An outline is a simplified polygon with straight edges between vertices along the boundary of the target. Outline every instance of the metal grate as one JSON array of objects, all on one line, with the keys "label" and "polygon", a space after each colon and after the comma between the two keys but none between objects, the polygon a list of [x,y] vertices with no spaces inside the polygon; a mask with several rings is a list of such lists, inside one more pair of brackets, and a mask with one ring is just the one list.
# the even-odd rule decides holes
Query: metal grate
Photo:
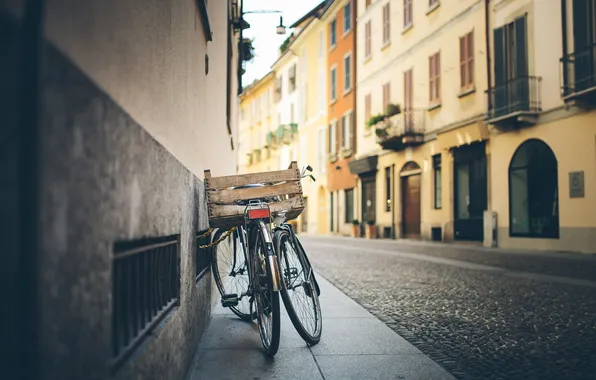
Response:
[{"label": "metal grate", "polygon": [[112,271],[112,352],[113,356],[112,371],[116,371],[132,352],[149,333],[179,301],[180,291],[179,266],[179,235],[138,242],[123,242],[115,244]]},{"label": "metal grate", "polygon": [[212,251],[213,248],[200,248],[200,246],[208,245],[211,241],[211,234],[206,235],[208,236],[200,237],[207,231],[203,231],[198,233],[197,238],[197,242],[195,262],[196,268],[196,281],[198,282],[208,270],[210,266]]}]

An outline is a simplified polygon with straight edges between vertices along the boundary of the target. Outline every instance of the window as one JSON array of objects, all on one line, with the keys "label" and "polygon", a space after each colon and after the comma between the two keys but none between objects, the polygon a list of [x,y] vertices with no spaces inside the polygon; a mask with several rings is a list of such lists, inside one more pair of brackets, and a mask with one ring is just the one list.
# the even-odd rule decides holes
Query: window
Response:
[{"label": "window", "polygon": [[385,170],[385,180],[386,190],[385,188],[386,196],[386,208],[385,208],[387,212],[391,211],[391,205],[392,201],[391,192],[391,180],[392,182],[391,175],[391,167],[386,167]]},{"label": "window", "polygon": [[318,139],[317,143],[318,147],[318,171],[325,174],[326,170],[326,133],[325,127],[318,130]]},{"label": "window", "polygon": [[350,111],[342,116],[341,123],[341,128],[342,140],[341,144],[343,149],[353,149],[353,140],[354,136],[353,125],[354,125],[353,121],[352,112]]},{"label": "window", "polygon": [[351,223],[354,219],[354,189],[346,189],[345,192],[345,220],[344,218],[345,223]]},{"label": "window", "polygon": [[344,92],[348,92],[351,88],[351,54],[347,54],[344,58]]},{"label": "window", "polygon": [[278,102],[281,100],[282,96],[282,83],[283,77],[281,76],[279,77],[277,77],[275,81],[275,101]]},{"label": "window", "polygon": [[433,171],[434,192],[434,196],[433,203],[435,209],[442,209],[442,178],[441,159],[441,155],[437,154],[432,157]]},{"label": "window", "polygon": [[473,31],[460,38],[460,86],[462,91],[468,90],[474,87],[474,52]]},{"label": "window", "polygon": [[527,20],[525,15],[502,27],[494,30],[494,50],[495,80],[494,103],[492,106],[494,109],[494,116],[499,116],[522,109],[528,109],[530,106],[530,79],[528,75],[526,28]]},{"label": "window", "polygon": [[431,104],[440,104],[440,53],[438,52],[430,57],[429,58],[429,99]]},{"label": "window", "polygon": [[364,53],[365,59],[367,59],[371,57],[372,50],[371,45],[371,34],[372,32],[371,21],[367,21],[365,25],[365,55]]},{"label": "window", "polygon": [[371,115],[371,94],[367,94],[366,96],[365,94],[364,104],[364,108],[365,122],[366,122],[370,119]]},{"label": "window", "polygon": [[382,108],[383,106],[382,112],[384,112],[386,111],[388,106],[390,103],[390,82],[383,84],[383,99]]},{"label": "window", "polygon": [[328,147],[328,151],[330,155],[336,155],[337,151],[337,121],[332,121],[330,125],[329,126],[328,135],[329,133],[328,140],[329,145]]},{"label": "window", "polygon": [[558,175],[557,160],[553,152],[547,144],[537,139],[530,139],[520,145],[513,156],[509,168],[509,181],[510,237],[528,237],[559,238],[558,191]]},{"label": "window", "polygon": [[407,28],[413,25],[413,15],[412,10],[413,12],[412,0],[404,0],[404,28]]},{"label": "window", "polygon": [[[137,348],[152,331],[151,327],[167,316],[168,313],[180,303],[180,235],[175,235],[140,241],[128,241],[115,243],[113,248],[112,271],[112,353],[114,360],[113,369],[119,368],[127,358],[129,353]],[[203,265],[209,266],[207,260],[201,260],[201,264],[199,276],[203,274]]]},{"label": "window", "polygon": [[324,54],[324,30],[321,30],[319,34],[318,51],[318,58],[321,59],[323,58]]},{"label": "window", "polygon": [[335,47],[337,42],[336,27],[337,22],[335,18],[330,24],[330,48],[331,48]]},{"label": "window", "polygon": [[387,3],[387,4],[383,6],[383,44],[388,44],[390,41],[390,3]]},{"label": "window", "polygon": [[289,72],[289,91],[290,93],[294,91],[296,88],[296,64],[294,64],[290,67]]},{"label": "window", "polygon": [[351,27],[351,3],[349,2],[345,5],[344,10],[344,20],[343,31],[344,35],[347,31],[348,33]]},{"label": "window", "polygon": [[320,68],[318,72],[318,95],[317,93],[318,99],[318,112],[322,114],[325,110],[325,99],[326,95],[325,88],[326,90],[325,79],[325,73],[324,68]]},{"label": "window", "polygon": [[336,84],[337,78],[337,70],[335,67],[331,69],[330,78],[330,98],[332,102],[336,100],[337,98],[336,89],[337,91],[337,82]]},{"label": "window", "polygon": [[439,0],[429,0],[429,8],[432,8],[438,6],[439,2]]},{"label": "window", "polygon": [[404,103],[403,108],[404,112],[404,126],[406,131],[410,130],[414,127],[413,120],[412,110],[413,106],[413,69],[409,69],[408,71],[404,72]]},{"label": "window", "polygon": [[371,5],[372,1],[373,0],[366,0],[365,4],[365,8],[367,8]]}]

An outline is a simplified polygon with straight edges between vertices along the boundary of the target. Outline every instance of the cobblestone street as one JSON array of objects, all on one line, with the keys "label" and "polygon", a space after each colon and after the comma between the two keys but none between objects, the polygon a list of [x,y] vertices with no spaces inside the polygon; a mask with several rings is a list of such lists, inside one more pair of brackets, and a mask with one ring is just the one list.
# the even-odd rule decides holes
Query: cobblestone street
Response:
[{"label": "cobblestone street", "polygon": [[596,379],[596,361],[592,359],[596,349],[596,257],[566,253],[554,254],[518,253],[487,249],[411,242],[379,241],[345,238],[317,238],[300,236],[315,268],[331,282],[459,379]]}]

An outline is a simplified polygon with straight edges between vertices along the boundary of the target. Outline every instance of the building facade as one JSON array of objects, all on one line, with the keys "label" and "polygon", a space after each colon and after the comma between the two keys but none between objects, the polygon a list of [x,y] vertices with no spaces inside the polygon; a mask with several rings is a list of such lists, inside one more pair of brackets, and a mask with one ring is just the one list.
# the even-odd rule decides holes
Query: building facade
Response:
[{"label": "building facade", "polygon": [[357,141],[355,132],[356,102],[356,27],[355,17],[357,1],[353,0],[329,1],[320,19],[327,25],[327,81],[328,85],[327,96],[328,111],[327,116],[328,133],[327,142],[328,148],[327,185],[329,193],[328,199],[329,217],[329,231],[335,234],[350,234],[351,224],[355,217],[356,177],[349,170],[348,163],[352,160],[357,148]]},{"label": "building facade", "polygon": [[[319,18],[327,2],[322,2],[290,26],[293,32],[280,48],[279,57],[273,65],[271,73],[252,84],[241,96],[240,139],[245,144],[241,151],[239,163],[239,172],[254,172],[286,169],[294,159],[301,166],[310,165],[313,169],[316,182],[306,179],[302,181],[303,191],[306,201],[306,209],[296,221],[292,221],[298,232],[309,234],[324,234],[328,232],[327,224],[329,211],[326,202],[326,132],[327,110],[325,102],[326,86],[326,65],[327,61],[325,36],[326,26]],[[260,100],[267,92],[272,94],[272,101],[265,103]]]},{"label": "building facade", "polygon": [[184,378],[211,315],[212,303],[208,252],[198,248],[198,234],[208,227],[202,170],[210,168],[215,175],[235,174],[237,137],[236,125],[239,31],[235,26],[240,13],[231,1],[160,1],[147,6],[133,0],[37,1],[6,0],[0,2],[3,54],[0,60],[3,91],[2,113],[9,133],[0,163],[7,180],[3,182],[0,208],[10,225],[3,226],[6,262],[2,269],[2,289],[7,292],[2,313],[6,365],[2,371],[10,378],[45,379],[151,379]]},{"label": "building facade", "polygon": [[275,74],[273,71],[246,87],[240,96],[239,137],[238,174],[251,172],[278,170],[278,154],[276,136],[278,115],[275,108],[274,96],[275,86]]},{"label": "building facade", "polygon": [[496,213],[498,220],[497,240],[499,246],[510,248],[523,248],[596,253],[596,215],[592,212],[596,207],[596,77],[596,4],[594,0],[536,1],[519,0],[512,2],[496,2],[490,8],[492,58],[490,62],[492,79],[489,92],[488,119],[491,128],[490,147],[491,163],[490,167],[491,199],[490,210]]},{"label": "building facade", "polygon": [[[482,179],[473,181],[475,185],[464,195],[464,186],[458,179],[483,170],[462,166],[460,178],[451,171],[453,156],[459,156],[459,149],[474,149],[484,152],[482,140],[488,135],[484,119],[484,91],[486,87],[486,64],[476,57],[485,55],[484,30],[484,2],[476,0],[453,2],[446,0],[422,4],[392,0],[361,2],[359,8],[357,79],[358,93],[357,133],[359,138],[357,160],[351,164],[352,173],[358,174],[361,191],[360,214],[363,221],[373,221],[379,237],[425,238],[447,241],[457,239],[482,240],[483,217],[486,200],[486,184],[482,188]],[[456,214],[452,201],[459,190],[461,200],[471,199],[473,203],[461,205],[462,213]]]},{"label": "building facade", "polygon": [[593,252],[596,220],[588,210],[594,207],[594,197],[589,190],[594,183],[595,161],[581,157],[595,157],[596,122],[593,103],[595,42],[593,1],[538,2],[530,0],[486,2],[474,0],[456,2],[447,0],[418,4],[408,1],[376,1],[359,2],[358,12],[357,109],[358,158],[350,164],[352,172],[359,176],[360,201],[359,218],[376,226],[376,234],[381,237],[419,238],[446,241],[477,241],[489,246]]}]

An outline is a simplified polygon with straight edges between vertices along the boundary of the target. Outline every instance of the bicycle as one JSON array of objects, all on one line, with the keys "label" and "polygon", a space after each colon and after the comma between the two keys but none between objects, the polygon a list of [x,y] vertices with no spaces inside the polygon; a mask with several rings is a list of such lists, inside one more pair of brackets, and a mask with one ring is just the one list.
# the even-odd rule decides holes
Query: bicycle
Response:
[{"label": "bicycle", "polygon": [[[320,289],[308,258],[291,225],[286,222],[286,213],[282,211],[275,213],[260,211],[260,216],[275,226],[273,230],[273,244],[275,251],[272,256],[279,255],[278,268],[281,263],[282,271],[277,273],[283,280],[279,289],[290,319],[300,336],[310,345],[318,343],[321,337],[322,327],[321,309],[319,299]],[[222,305],[231,309],[233,313],[242,319],[250,322],[258,316],[252,312],[253,299],[252,294],[254,289],[250,285],[250,265],[251,260],[247,259],[246,243],[252,235],[249,225],[237,226],[233,231],[218,230],[214,236],[215,242],[225,234],[231,236],[229,244],[219,244],[215,246],[212,258],[212,269],[217,286],[222,298]],[[260,209],[263,210],[263,204],[282,201],[281,197],[276,196],[254,200],[240,201],[234,202],[239,205],[247,205],[247,210],[250,205],[260,204]],[[316,180],[312,174],[306,174],[306,171],[312,172],[312,168],[308,165],[300,172],[300,179],[307,177]],[[236,187],[236,189],[264,187],[264,183]],[[311,304],[306,312],[299,313],[299,305]],[[217,252],[231,246],[232,252],[222,253]],[[295,301],[297,297],[302,298],[302,302]],[[231,262],[224,262],[224,258],[228,258]],[[231,264],[228,269],[224,264]],[[222,273],[226,275],[224,280]],[[224,266],[220,265],[223,261]]]}]

